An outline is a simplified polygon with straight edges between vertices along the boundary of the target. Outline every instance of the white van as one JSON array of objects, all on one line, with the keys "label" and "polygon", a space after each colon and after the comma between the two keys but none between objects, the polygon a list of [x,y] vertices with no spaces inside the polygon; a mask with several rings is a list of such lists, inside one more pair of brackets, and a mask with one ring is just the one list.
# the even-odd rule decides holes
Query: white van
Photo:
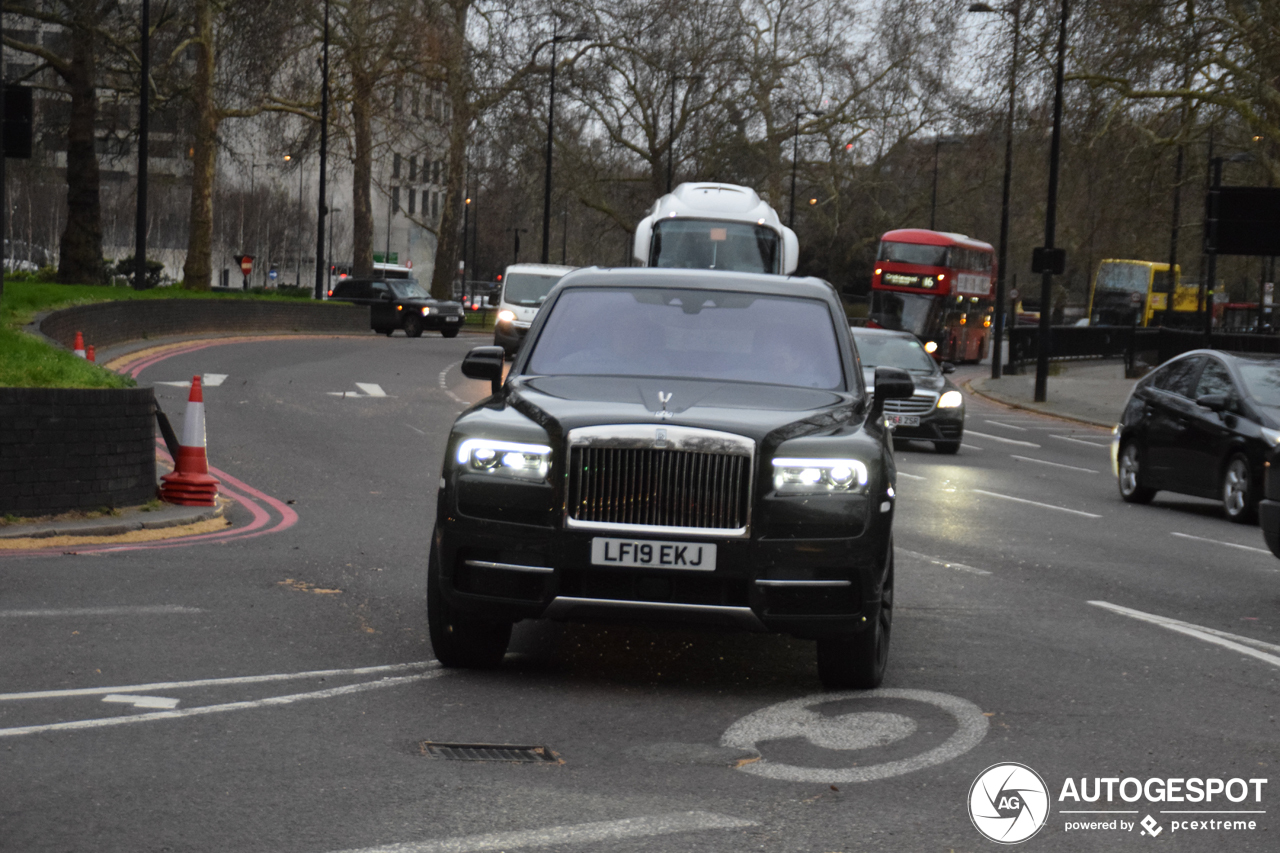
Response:
[{"label": "white van", "polygon": [[577,268],[569,266],[530,263],[508,266],[504,272],[501,291],[497,301],[498,312],[495,327],[494,345],[502,346],[508,358],[514,356],[546,296],[562,276]]}]

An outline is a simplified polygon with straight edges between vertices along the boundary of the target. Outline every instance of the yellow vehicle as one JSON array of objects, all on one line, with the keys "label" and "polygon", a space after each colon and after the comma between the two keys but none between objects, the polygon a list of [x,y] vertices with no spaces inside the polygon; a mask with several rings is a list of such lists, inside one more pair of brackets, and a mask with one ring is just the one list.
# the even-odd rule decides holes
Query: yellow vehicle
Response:
[{"label": "yellow vehicle", "polygon": [[1179,267],[1175,265],[1170,273],[1170,264],[1128,259],[1107,259],[1101,261],[1091,289],[1088,314],[1090,325],[1121,325],[1190,327],[1196,323],[1196,316],[1200,309],[1198,287],[1181,285]]}]

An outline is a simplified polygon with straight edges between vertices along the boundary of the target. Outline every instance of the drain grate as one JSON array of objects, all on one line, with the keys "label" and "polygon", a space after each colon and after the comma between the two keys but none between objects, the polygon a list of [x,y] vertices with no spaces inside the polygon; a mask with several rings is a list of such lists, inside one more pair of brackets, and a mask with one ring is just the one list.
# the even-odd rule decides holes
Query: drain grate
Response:
[{"label": "drain grate", "polygon": [[419,743],[419,750],[425,756],[433,759],[475,761],[493,761],[527,763],[561,763],[559,757],[551,750],[544,746],[530,746],[503,744],[446,743],[424,741]]}]

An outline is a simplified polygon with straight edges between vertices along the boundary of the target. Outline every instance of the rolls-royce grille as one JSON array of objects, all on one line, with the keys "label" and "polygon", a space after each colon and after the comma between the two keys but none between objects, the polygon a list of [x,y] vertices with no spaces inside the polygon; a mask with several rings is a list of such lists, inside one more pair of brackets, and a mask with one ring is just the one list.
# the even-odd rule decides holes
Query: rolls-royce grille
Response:
[{"label": "rolls-royce grille", "polygon": [[892,399],[884,401],[884,411],[888,413],[901,414],[925,414],[931,411],[936,403],[937,397],[932,395],[916,395],[905,399]]},{"label": "rolls-royce grille", "polygon": [[653,448],[620,448],[583,446],[572,448],[569,489],[569,515],[577,521],[713,529],[741,529],[747,525],[751,460],[748,456]]}]

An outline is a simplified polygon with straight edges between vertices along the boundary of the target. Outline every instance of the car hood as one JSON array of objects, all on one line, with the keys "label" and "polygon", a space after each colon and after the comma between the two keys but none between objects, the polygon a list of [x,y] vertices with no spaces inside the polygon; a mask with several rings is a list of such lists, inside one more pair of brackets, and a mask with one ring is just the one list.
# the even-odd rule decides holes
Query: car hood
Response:
[{"label": "car hood", "polygon": [[409,298],[411,299],[398,300],[403,304],[416,307],[430,307],[446,312],[460,313],[462,310],[462,306],[460,302],[450,300],[442,301],[431,298]]},{"label": "car hood", "polygon": [[865,411],[861,398],[851,393],[748,383],[666,378],[581,376],[518,377],[509,382],[508,403],[552,433],[562,434],[579,427],[606,424],[650,423],[698,427],[734,433],[761,441],[772,433],[778,441],[858,421]]},{"label": "car hood", "polygon": [[[943,391],[947,383],[945,375],[939,374],[926,375],[909,371],[917,392],[924,391],[939,393]],[[874,368],[864,367],[863,372],[864,379],[869,393],[874,391]]]}]

